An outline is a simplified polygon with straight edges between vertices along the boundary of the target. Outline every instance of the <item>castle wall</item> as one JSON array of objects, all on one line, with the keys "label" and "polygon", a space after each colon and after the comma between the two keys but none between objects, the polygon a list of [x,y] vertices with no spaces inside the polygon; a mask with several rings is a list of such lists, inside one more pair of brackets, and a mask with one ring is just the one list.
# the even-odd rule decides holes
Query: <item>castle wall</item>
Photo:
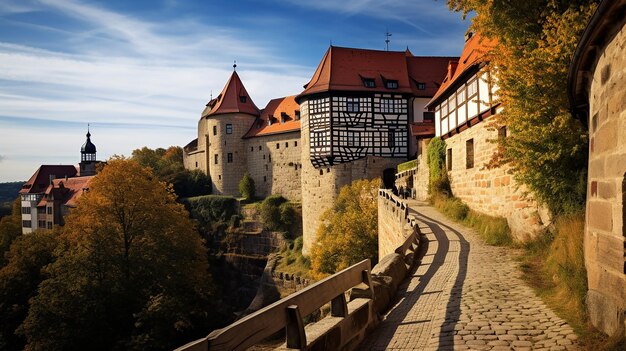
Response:
[{"label": "castle wall", "polygon": [[428,144],[431,139],[423,139],[419,140],[419,148],[421,151],[417,158],[418,164],[416,172],[413,176],[413,184],[415,191],[415,199],[424,201],[427,200],[429,196],[428,192],[429,180],[429,169],[427,152]]},{"label": "castle wall", "polygon": [[309,151],[310,143],[308,116],[308,101],[303,101],[300,106],[301,112],[301,138],[302,142],[301,157],[302,162],[301,178],[303,225],[303,254],[307,256],[316,240],[317,229],[321,223],[319,218],[324,211],[331,207],[338,194],[341,187],[359,179],[370,179],[382,177],[384,169],[394,169],[400,163],[405,162],[407,158],[387,158],[368,156],[359,160],[324,168],[316,169],[311,162]]},{"label": "castle wall", "polygon": [[258,196],[267,196],[273,194],[278,194],[283,196],[291,201],[301,202],[301,153],[302,144],[300,140],[300,131],[295,132],[264,136],[245,139],[247,158],[247,168],[250,175],[255,182],[256,192]]},{"label": "castle wall", "polygon": [[[211,180],[213,194],[239,196],[239,192],[238,185],[240,181],[247,169],[247,162],[246,143],[241,137],[247,132],[254,121],[256,117],[245,114],[237,113],[233,113],[207,119],[208,151],[206,156],[209,166],[209,173]],[[232,132],[228,135],[227,130],[228,125],[232,125]],[[228,159],[230,154],[233,159]]]},{"label": "castle wall", "polygon": [[[488,140],[498,139],[498,131],[487,129],[488,121],[484,121],[446,139],[446,167],[449,163],[448,157],[451,149],[452,167],[448,169],[453,194],[465,202],[471,209],[488,215],[506,217],[513,236],[517,241],[525,241],[535,236],[541,228],[540,207],[531,199],[524,198],[523,193],[525,189],[514,181],[513,176],[507,166],[490,169],[485,168],[492,156],[496,152],[497,144]],[[468,149],[471,156],[471,147],[467,144],[473,142],[473,168],[467,164]]]},{"label": "castle wall", "polygon": [[411,234],[413,230],[406,220],[408,209],[401,199],[389,192],[384,192],[378,195],[378,256],[379,262],[384,257],[394,252],[403,245],[406,240]]},{"label": "castle wall", "polygon": [[598,61],[591,80],[589,134],[590,138],[585,239],[585,261],[588,277],[588,308],[591,321],[598,328],[608,334],[613,334],[623,327],[626,305],[626,270],[625,251],[626,229],[624,225],[626,210],[624,203],[626,199],[626,57],[623,52],[626,45],[626,26],[622,24],[621,29],[613,39],[609,41],[603,51],[597,53]]}]

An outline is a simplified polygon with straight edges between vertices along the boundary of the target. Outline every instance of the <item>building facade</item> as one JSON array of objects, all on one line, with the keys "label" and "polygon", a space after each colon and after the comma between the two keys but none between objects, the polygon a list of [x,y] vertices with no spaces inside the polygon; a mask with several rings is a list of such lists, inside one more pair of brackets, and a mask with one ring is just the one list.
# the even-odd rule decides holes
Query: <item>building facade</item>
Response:
[{"label": "building facade", "polygon": [[[494,140],[508,136],[506,126],[497,126],[492,123],[494,117],[501,109],[497,101],[497,92],[498,88],[486,59],[489,49],[494,46],[494,42],[469,33],[459,61],[449,63],[448,70],[439,90],[426,106],[434,113],[435,135],[446,141],[446,166],[453,194],[462,200],[472,209],[483,213],[506,218],[514,238],[519,241],[524,241],[535,236],[549,219],[546,211],[542,208],[528,195],[524,196],[525,188],[515,182],[508,166],[504,165],[496,168],[486,168],[488,164],[497,150],[497,145]],[[423,167],[417,172],[415,182],[423,184],[427,175],[425,158],[421,158]],[[422,185],[418,194],[421,198],[426,195]]]},{"label": "building facade", "polygon": [[37,230],[52,230],[55,225],[64,225],[64,217],[68,214],[70,209],[75,207],[79,197],[89,189],[89,183],[96,173],[97,167],[100,162],[96,160],[96,148],[90,139],[91,134],[88,130],[86,143],[81,147],[81,161],[78,167],[73,165],[42,165],[22,187],[19,193],[21,202],[22,220],[22,234],[32,233]]},{"label": "building facade", "polygon": [[589,156],[584,251],[588,282],[587,306],[591,322],[599,329],[610,335],[625,331],[626,309],[626,208],[626,21],[626,0],[606,1],[601,2],[582,36],[577,48],[570,68],[568,84],[572,110],[589,128]]},{"label": "building facade", "polygon": [[259,195],[280,194],[293,201],[302,201],[303,210],[304,254],[308,253],[315,240],[320,214],[331,206],[341,187],[359,179],[382,178],[387,187],[393,186],[395,166],[416,154],[417,147],[411,132],[413,125],[432,126],[434,122],[424,107],[436,92],[451,57],[415,57],[408,51],[396,52],[343,48],[331,46],[325,54],[310,81],[299,95],[272,100],[260,111],[252,101],[235,71],[220,95],[208,103],[198,124],[198,138],[184,147],[184,161],[186,169],[201,169],[211,177],[214,194],[239,195],[237,186],[245,171],[253,178]]}]

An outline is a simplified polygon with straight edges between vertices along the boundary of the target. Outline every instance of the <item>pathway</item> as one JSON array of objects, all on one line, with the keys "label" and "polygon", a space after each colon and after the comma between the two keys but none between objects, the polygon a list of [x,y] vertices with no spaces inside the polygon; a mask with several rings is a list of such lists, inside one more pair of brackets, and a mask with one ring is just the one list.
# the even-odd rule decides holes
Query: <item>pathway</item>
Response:
[{"label": "pathway", "polygon": [[569,325],[544,304],[523,281],[516,262],[512,260],[511,249],[486,245],[473,231],[446,218],[432,207],[420,202],[408,200],[410,211],[421,222],[420,227],[426,237],[421,264],[399,290],[397,302],[370,336],[365,340],[359,349],[366,350],[574,350],[576,336]]}]

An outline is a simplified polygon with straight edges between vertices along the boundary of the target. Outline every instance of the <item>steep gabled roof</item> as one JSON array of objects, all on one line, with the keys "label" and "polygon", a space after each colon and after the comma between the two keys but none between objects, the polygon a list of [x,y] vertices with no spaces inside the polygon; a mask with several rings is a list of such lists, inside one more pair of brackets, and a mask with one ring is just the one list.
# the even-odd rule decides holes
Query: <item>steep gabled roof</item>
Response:
[{"label": "steep gabled roof", "polygon": [[44,193],[50,184],[50,178],[52,175],[56,178],[75,177],[78,172],[75,166],[71,165],[42,165],[21,188],[19,194],[29,194]]},{"label": "steep gabled roof", "polygon": [[[300,110],[299,105],[295,100],[296,95],[273,99],[272,99],[261,112],[260,116],[243,138],[247,138],[298,131],[300,130],[300,121],[296,116]],[[281,122],[281,117],[285,116],[285,121]],[[267,122],[272,119],[271,125]]]},{"label": "steep gabled roof", "polygon": [[457,60],[450,60],[448,66],[447,73],[443,80],[439,89],[427,105],[427,107],[436,104],[438,100],[457,87],[465,77],[465,73],[478,68],[480,64],[487,61],[487,55],[489,51],[497,45],[497,40],[485,38],[481,38],[480,35],[475,33],[466,42],[461,57]]},{"label": "steep gabled roof", "polygon": [[[403,93],[418,96],[430,97],[434,94],[440,81],[445,75],[445,66],[452,57],[415,57],[408,49],[404,51],[384,51],[350,48],[346,48],[331,46],[326,52],[309,83],[304,86],[305,90],[295,99],[298,100],[307,95],[330,91],[359,91],[393,93]],[[385,82],[394,79],[398,84],[398,88],[387,88]],[[375,87],[366,87],[364,83],[366,79],[373,80]],[[426,89],[420,91],[417,87],[417,83],[426,83]]]},{"label": "steep gabled roof", "polygon": [[233,73],[229,79],[220,95],[216,99],[212,100],[207,104],[207,108],[202,112],[202,117],[207,117],[220,114],[231,113],[243,113],[255,116],[259,116],[259,110],[252,100],[235,70]]}]

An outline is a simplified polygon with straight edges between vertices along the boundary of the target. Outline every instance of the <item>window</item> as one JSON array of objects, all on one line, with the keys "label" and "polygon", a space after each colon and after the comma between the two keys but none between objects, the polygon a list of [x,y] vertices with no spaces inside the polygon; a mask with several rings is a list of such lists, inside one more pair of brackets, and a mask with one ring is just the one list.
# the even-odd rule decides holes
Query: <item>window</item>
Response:
[{"label": "window", "polygon": [[297,110],[295,112],[295,118],[296,120],[300,120],[300,112],[301,111]]},{"label": "window", "polygon": [[320,176],[321,175],[323,175],[323,171],[321,168],[319,171]]},{"label": "window", "polygon": [[47,213],[48,215],[52,215],[53,210],[52,206],[48,206],[50,207],[47,207]]},{"label": "window", "polygon": [[384,113],[391,113],[395,112],[394,107],[394,101],[391,99],[382,99],[380,100],[381,112]]},{"label": "window", "polygon": [[198,167],[198,163],[196,160],[195,165],[196,169]]},{"label": "window", "polygon": [[447,166],[447,170],[452,170],[452,149],[447,149],[447,155],[446,160]]},{"label": "window", "polygon": [[[38,207],[37,209],[37,213],[40,214],[45,214],[46,212],[46,208],[42,207]],[[46,197],[47,198],[48,198],[47,194]]]},{"label": "window", "polygon": [[474,167],[474,143],[473,139],[470,139],[466,141],[466,168],[469,169]]},{"label": "window", "polygon": [[477,87],[478,83],[477,79],[474,79],[472,82],[468,83],[467,90],[468,97],[470,97],[476,94],[477,90]]},{"label": "window", "polygon": [[351,147],[356,147],[360,145],[360,135],[358,132],[350,131],[348,133],[348,146]]},{"label": "window", "polygon": [[363,78],[363,82],[364,86],[368,88],[372,88],[376,87],[375,80],[372,78]]},{"label": "window", "polygon": [[42,220],[38,221],[38,228],[46,228],[46,222],[45,220]]},{"label": "window", "polygon": [[31,214],[31,207],[22,207],[22,214]]},{"label": "window", "polygon": [[498,137],[499,139],[503,139],[507,137],[507,127],[505,126],[503,126],[498,129]]},{"label": "window", "polygon": [[263,155],[263,159],[267,158],[266,157],[266,155]]},{"label": "window", "polygon": [[298,142],[296,141],[294,141],[294,146],[297,147],[298,146]]},{"label": "window", "polygon": [[232,134],[233,130],[232,128],[232,124],[226,124],[226,134]]},{"label": "window", "polygon": [[280,145],[279,143],[276,143],[276,149],[279,149]]},{"label": "window", "polygon": [[417,89],[420,90],[425,90],[426,88],[426,83],[422,83],[418,82],[417,85]]},{"label": "window", "polygon": [[251,150],[249,151],[253,152],[254,151],[254,147],[252,145],[250,148]]},{"label": "window", "polygon": [[387,80],[385,83],[386,88],[389,89],[397,89],[398,87],[398,81],[396,80]]},{"label": "window", "polygon": [[32,222],[29,220],[23,220],[22,223],[22,227],[27,228],[31,228],[32,226]]},{"label": "window", "polygon": [[271,154],[268,154],[268,162],[271,162]]},{"label": "window", "polygon": [[258,147],[259,152],[261,149],[262,151],[262,147],[260,144]]},{"label": "window", "polygon": [[214,154],[214,164],[218,164],[218,154]]},{"label": "window", "polygon": [[220,175],[218,175],[218,179],[221,180],[222,178],[222,176]]},{"label": "window", "polygon": [[217,135],[217,126],[213,126],[213,135]]},{"label": "window", "polygon": [[264,176],[263,179],[264,182],[268,181],[267,180],[267,176]]},{"label": "window", "polygon": [[359,112],[360,110],[359,102],[357,101],[347,101],[346,108],[348,113],[349,112]]},{"label": "window", "polygon": [[285,148],[288,148],[288,142],[285,142]]},{"label": "window", "polygon": [[388,133],[388,144],[390,148],[394,148],[395,146],[395,130],[390,130]]},{"label": "window", "polygon": [[47,229],[51,230],[53,226],[53,223],[49,221],[47,223]]},{"label": "window", "polygon": [[240,102],[242,103],[246,103],[247,101],[247,96],[240,96]]},{"label": "window", "polygon": [[233,155],[232,153],[228,153],[227,156],[227,163],[232,163],[233,161]]},{"label": "window", "polygon": [[265,170],[268,171],[268,165],[266,163],[265,167]]}]

